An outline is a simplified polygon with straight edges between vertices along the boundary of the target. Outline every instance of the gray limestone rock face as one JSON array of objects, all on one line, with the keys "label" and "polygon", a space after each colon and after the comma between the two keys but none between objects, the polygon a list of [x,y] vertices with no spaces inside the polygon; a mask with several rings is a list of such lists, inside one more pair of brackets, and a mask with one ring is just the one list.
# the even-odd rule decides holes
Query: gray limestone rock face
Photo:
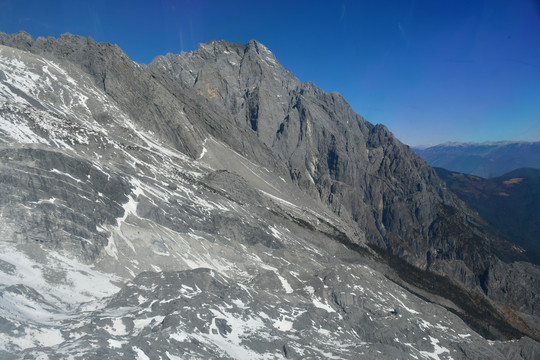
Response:
[{"label": "gray limestone rock face", "polygon": [[163,272],[143,272],[129,282],[100,309],[73,322],[64,322],[62,335],[66,340],[58,346],[24,350],[23,355],[71,356],[75,359],[93,359],[103,356],[125,359],[144,356],[151,358],[221,358],[225,359],[262,358],[287,358],[291,359],[333,357],[342,359],[417,358],[455,358],[532,359],[538,351],[538,344],[525,337],[518,343],[488,343],[475,333],[471,333],[455,316],[434,305],[420,305],[421,300],[401,292],[399,287],[384,280],[365,267],[351,265],[328,269],[321,269],[317,277],[297,276],[303,285],[284,296],[279,279],[247,287],[221,275],[214,270],[201,268],[187,271]]},{"label": "gray limestone rock face", "polygon": [[519,257],[446,187],[433,170],[381,125],[373,125],[354,112],[340,94],[324,92],[311,83],[302,83],[284,69],[268,49],[254,40],[244,45],[222,41],[203,44],[194,52],[159,57],[147,67],[134,63],[116,46],[68,34],[35,41],[26,33],[0,34],[0,304],[0,356],[8,358],[301,358],[535,358],[539,344],[523,335],[538,339],[537,291],[538,267],[524,263],[504,263]]},{"label": "gray limestone rock face", "polygon": [[[526,262],[515,262],[507,266],[499,261],[491,265],[486,275],[486,282],[485,286],[491,298],[495,299],[502,303],[506,301],[514,306],[517,306],[520,312],[538,316],[540,309],[540,298],[534,289],[537,289],[540,285],[538,281],[538,267]],[[537,330],[540,327],[536,326]]]},{"label": "gray limestone rock face", "polygon": [[[311,83],[302,83],[277,63],[273,53],[254,40],[245,45],[215,41],[200,46],[194,53],[158,57],[151,63],[150,68],[165,71],[185,86],[190,86],[234,117],[238,126],[253,131],[262,142],[287,164],[293,180],[309,193],[319,197],[338,213],[350,214],[368,233],[369,240],[380,247],[390,246],[393,252],[400,254],[419,266],[428,266],[427,253],[441,244],[427,245],[428,238],[438,237],[428,233],[430,225],[436,220],[438,205],[460,206],[429,166],[398,141],[382,126],[374,126],[353,111],[344,99],[337,93],[325,93]],[[433,243],[443,239],[429,239]]]},{"label": "gray limestone rock face", "polygon": [[106,246],[108,233],[101,228],[102,225],[116,223],[116,218],[121,217],[124,211],[121,205],[128,200],[127,195],[131,190],[131,185],[115,172],[105,172],[92,166],[89,161],[49,149],[15,148],[0,148],[0,156],[3,160],[0,170],[0,211],[3,215],[1,233],[3,238],[17,244],[36,244],[60,251],[64,250],[86,262],[91,262],[97,258],[101,250]]},{"label": "gray limestone rock face", "polygon": [[[365,239],[379,250],[388,251],[389,256],[396,255],[417,267],[450,277],[470,290],[492,294],[496,289],[487,290],[493,283],[484,282],[485,272],[500,258],[507,262],[524,259],[519,250],[503,239],[449,190],[427,163],[416,156],[411,149],[401,143],[383,125],[373,125],[354,112],[342,96],[336,93],[326,93],[309,82],[303,83],[279,64],[268,49],[254,40],[244,45],[223,41],[211,41],[191,53],[171,54],[157,57],[148,68],[163,72],[176,79],[181,86],[193,89],[235,119],[236,126],[251,132],[288,166],[291,179],[307,193],[321,200],[342,217],[352,218],[365,233]],[[522,301],[501,296],[496,297],[497,302]],[[219,137],[234,148],[234,141],[228,137]],[[528,295],[528,302],[535,301]],[[526,285],[520,293],[526,293]]]}]

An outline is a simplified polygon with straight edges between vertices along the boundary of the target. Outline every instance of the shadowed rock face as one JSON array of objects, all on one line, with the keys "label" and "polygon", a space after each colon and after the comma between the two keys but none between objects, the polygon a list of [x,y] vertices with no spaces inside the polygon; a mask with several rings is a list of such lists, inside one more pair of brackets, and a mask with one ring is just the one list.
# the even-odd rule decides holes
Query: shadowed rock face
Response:
[{"label": "shadowed rock face", "polygon": [[[157,57],[149,68],[164,71],[187,87],[191,87],[235,118],[238,127],[251,130],[275,154],[288,165],[291,177],[305,190],[320,198],[338,213],[352,217],[367,231],[370,241],[380,246],[392,245],[398,252],[407,253],[420,265],[425,265],[424,254],[418,255],[420,249],[406,249],[427,236],[427,229],[435,217],[434,206],[446,197],[448,203],[454,201],[430,167],[413,155],[411,151],[396,140],[384,126],[374,126],[353,111],[344,99],[337,93],[325,93],[311,83],[302,83],[277,63],[274,56],[262,44],[252,41],[245,45],[217,42],[201,45],[194,53]],[[389,243],[390,236],[402,238],[408,246]]]},{"label": "shadowed rock face", "polygon": [[30,244],[37,243],[48,247],[78,255],[84,261],[94,261],[108,241],[105,233],[97,231],[101,224],[112,224],[124,213],[121,204],[128,200],[127,195],[131,189],[130,185],[116,174],[105,174],[95,167],[87,160],[68,156],[59,151],[25,148],[20,149],[4,148],[0,150],[2,165],[0,193],[0,207],[7,210],[3,216],[2,237],[14,242]]},{"label": "shadowed rock face", "polygon": [[[539,348],[535,341],[525,339],[515,343],[495,342],[493,347],[452,313],[456,313],[485,337],[505,339],[528,335],[536,338],[538,268],[526,263],[505,263],[521,256],[447,189],[432,169],[381,125],[373,125],[355,113],[338,93],[325,93],[310,83],[302,83],[280,65],[271,52],[255,40],[245,44],[212,41],[189,53],[159,57],[146,67],[132,62],[118,47],[71,35],[35,40],[21,33],[0,38],[0,93],[0,151],[2,155],[0,197],[2,229],[0,268],[3,299],[0,310],[7,338],[0,351],[29,356],[78,353],[80,358],[151,356],[250,358],[258,356],[368,358],[438,355],[469,358],[519,356],[533,359]],[[428,303],[425,299],[441,304],[452,312]]]},{"label": "shadowed rock face", "polygon": [[260,43],[252,41],[245,45],[220,41],[200,45],[195,52],[157,57],[148,67],[155,71],[161,71],[176,79],[183,87],[192,88],[234,118],[236,126],[251,131],[288,166],[291,178],[306,192],[320,199],[344,218],[352,218],[364,232],[368,243],[398,256],[419,267],[447,274],[470,289],[480,287],[482,274],[489,272],[490,266],[499,256],[506,261],[525,260],[520,252],[490,230],[481,219],[450,192],[431,167],[400,142],[383,125],[372,125],[353,111],[343,97],[336,93],[326,93],[311,83],[303,83],[277,63],[273,54]]},{"label": "shadowed rock face", "polygon": [[514,243],[525,249],[529,260],[536,264],[540,264],[540,244],[538,240],[540,236],[540,169],[526,168],[518,169],[498,177],[487,179],[472,175],[453,172],[440,168],[435,168],[439,176],[447,183],[448,187],[464,200],[470,207],[474,209],[492,226]]}]

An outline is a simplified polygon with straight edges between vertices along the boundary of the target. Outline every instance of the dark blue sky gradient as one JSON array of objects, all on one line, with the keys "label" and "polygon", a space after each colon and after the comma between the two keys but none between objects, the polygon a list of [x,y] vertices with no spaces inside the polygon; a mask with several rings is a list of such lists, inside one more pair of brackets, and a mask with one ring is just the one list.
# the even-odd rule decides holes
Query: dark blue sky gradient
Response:
[{"label": "dark blue sky gradient", "polygon": [[540,140],[540,0],[438,1],[434,0],[416,1],[255,1],[104,1],[98,0],[86,3],[74,1],[0,1],[0,31],[9,33],[24,30],[35,36],[55,36],[69,32],[117,44],[136,62],[149,63],[156,55],[194,50],[198,43],[218,39],[246,42],[254,38],[266,45],[283,65],[304,81],[312,81],[326,91],[337,91],[344,95],[356,111],[372,122],[386,124],[403,142],[414,145],[458,141]]}]

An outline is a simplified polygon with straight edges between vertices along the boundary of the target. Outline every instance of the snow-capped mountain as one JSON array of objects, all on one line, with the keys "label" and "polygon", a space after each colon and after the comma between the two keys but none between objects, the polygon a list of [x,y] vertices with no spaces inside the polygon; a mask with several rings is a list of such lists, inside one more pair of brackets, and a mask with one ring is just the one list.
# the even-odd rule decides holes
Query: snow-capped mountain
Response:
[{"label": "snow-capped mountain", "polygon": [[341,95],[323,92],[311,83],[301,83],[279,64],[271,52],[255,40],[246,45],[221,41],[202,44],[195,52],[159,57],[149,65],[134,64],[118,47],[73,35],[34,40],[26,33],[0,34],[0,256],[0,358],[124,358],[128,359],[379,358],[534,358],[539,355],[538,310],[539,268],[520,260],[520,252],[492,233],[489,227],[448,190],[433,170],[382,126],[374,126],[352,111]]}]

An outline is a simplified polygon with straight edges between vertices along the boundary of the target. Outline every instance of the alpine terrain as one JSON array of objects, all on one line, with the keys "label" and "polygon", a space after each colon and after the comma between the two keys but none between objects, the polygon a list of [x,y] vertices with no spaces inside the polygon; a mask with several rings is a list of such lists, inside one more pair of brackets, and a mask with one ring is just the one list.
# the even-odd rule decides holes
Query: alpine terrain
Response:
[{"label": "alpine terrain", "polygon": [[485,179],[477,176],[453,172],[440,168],[435,168],[438,175],[447,183],[448,187],[458,195],[475,210],[491,225],[509,239],[524,249],[529,260],[540,266],[540,169],[526,168],[517,169],[501,176],[489,179]]},{"label": "alpine terrain", "polygon": [[0,358],[83,359],[402,359],[532,359],[540,357],[540,268],[524,260],[523,249],[504,238],[450,191],[431,167],[381,125],[373,125],[354,112],[341,95],[326,92],[286,71],[266,47],[254,40],[246,44],[212,40],[192,52],[159,56],[150,65],[135,64],[119,47],[70,34],[44,39],[21,32],[0,38]]}]

